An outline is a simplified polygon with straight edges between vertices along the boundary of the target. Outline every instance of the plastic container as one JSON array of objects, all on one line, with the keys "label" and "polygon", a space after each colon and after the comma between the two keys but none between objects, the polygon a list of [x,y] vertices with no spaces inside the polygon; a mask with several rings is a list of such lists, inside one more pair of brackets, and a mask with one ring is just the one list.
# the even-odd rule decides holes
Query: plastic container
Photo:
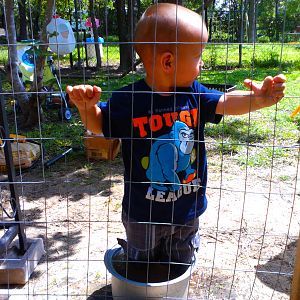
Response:
[{"label": "plastic container", "polygon": [[[88,37],[90,38],[86,38],[87,52],[87,57],[92,58],[96,57],[95,45],[94,38],[95,37]],[[98,37],[99,48],[100,52],[100,56],[103,57],[103,48],[102,44],[104,43],[104,39],[102,37]]]},{"label": "plastic container", "polygon": [[[11,148],[13,159],[13,165],[17,168],[25,169],[30,167],[40,158],[41,152],[41,146],[36,143],[26,141],[26,137],[22,136],[10,135],[10,139],[11,138],[17,139],[11,142]],[[7,173],[7,164],[5,155],[3,146],[0,150],[0,173]],[[5,145],[1,139],[1,146]]]},{"label": "plastic container", "polygon": [[22,74],[22,79],[24,82],[29,81],[33,81],[34,71],[35,66],[34,61],[35,63],[34,56],[34,52],[29,50],[33,47],[29,45],[30,41],[23,41],[17,45],[17,55],[20,65],[19,63],[19,68]]},{"label": "plastic container", "polygon": [[84,137],[84,141],[86,154],[87,158],[93,160],[114,160],[120,149],[120,140],[118,139],[107,139],[102,135],[94,135],[86,133]]},{"label": "plastic container", "polygon": [[[142,282],[129,279],[118,272],[116,265],[122,256],[124,250],[118,246],[117,247],[107,250],[105,254],[104,261],[106,267],[111,274],[111,282],[113,299],[131,300],[160,299],[188,299],[189,280],[196,264],[196,260],[193,261],[192,265],[188,267],[184,273],[173,279],[155,282]],[[153,273],[157,274],[161,273],[160,270],[153,270]],[[137,272],[141,269],[140,267]],[[139,274],[136,275],[138,278]]]},{"label": "plastic container", "polygon": [[49,46],[51,50],[59,55],[64,55],[72,52],[75,48],[76,42],[74,34],[70,24],[67,20],[61,18],[57,15],[54,15],[51,20],[47,27],[46,27],[49,38]]}]

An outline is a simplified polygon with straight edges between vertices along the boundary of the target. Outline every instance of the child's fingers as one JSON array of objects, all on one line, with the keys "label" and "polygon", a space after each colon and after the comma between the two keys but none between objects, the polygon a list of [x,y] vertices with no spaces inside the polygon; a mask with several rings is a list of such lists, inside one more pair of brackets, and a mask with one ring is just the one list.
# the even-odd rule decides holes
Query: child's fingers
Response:
[{"label": "child's fingers", "polygon": [[276,76],[275,76],[273,80],[274,80],[274,83],[285,83],[286,81],[287,80],[285,75],[281,74],[280,74]]},{"label": "child's fingers", "polygon": [[68,94],[70,98],[70,99],[74,100],[78,100],[76,98],[76,93],[77,95],[76,90],[76,85],[75,87],[69,86],[67,86],[66,91]]},{"label": "child's fingers", "polygon": [[97,86],[94,86],[92,87],[94,96],[95,99],[99,100],[102,92],[101,88]]},{"label": "child's fingers", "polygon": [[285,94],[285,90],[286,84],[285,85],[286,79],[287,78],[283,75],[281,74],[279,75],[274,77],[274,85],[273,89],[275,96],[275,98],[280,100],[281,99],[283,98]]},{"label": "child's fingers", "polygon": [[101,93],[102,91],[103,90],[99,87],[95,85],[93,87],[94,92],[97,93]]},{"label": "child's fingers", "polygon": [[260,85],[254,82],[250,79],[245,79],[244,81],[244,85],[252,91],[256,92],[259,88],[260,90]]},{"label": "child's fingers", "polygon": [[100,97],[101,92],[101,88],[96,86],[86,85],[85,85],[83,90],[84,90],[87,97],[87,98],[92,99],[96,99],[97,101]]},{"label": "child's fingers", "polygon": [[248,79],[245,79],[244,81],[244,85],[250,89],[252,88],[252,82],[253,84],[252,80]]},{"label": "child's fingers", "polygon": [[66,91],[69,95],[72,93],[73,89],[73,87],[71,86],[67,86]]},{"label": "child's fingers", "polygon": [[68,93],[71,100],[77,107],[82,107],[86,105],[93,105],[100,100],[101,90],[102,89],[96,86],[86,85],[77,85],[75,86],[67,86],[66,91]]},{"label": "child's fingers", "polygon": [[285,83],[277,83],[275,84],[274,85],[274,91],[276,92],[280,92],[284,93],[285,87],[286,87]]},{"label": "child's fingers", "polygon": [[88,98],[92,98],[94,96],[93,87],[90,85],[86,85],[85,88],[86,94]]},{"label": "child's fingers", "polygon": [[267,76],[264,80],[262,84],[262,89],[261,87],[262,92],[272,91],[271,90],[273,86],[274,80],[274,78],[273,77],[269,76]]},{"label": "child's fingers", "polygon": [[273,78],[271,76],[267,76],[262,83],[257,83],[249,79],[245,79],[243,84],[256,94],[266,93],[268,90],[270,91],[272,87],[273,82]]},{"label": "child's fingers", "polygon": [[79,97],[83,100],[85,101],[86,100],[87,100],[88,95],[87,97],[86,87],[84,86],[79,86],[79,88],[77,89]]},{"label": "child's fingers", "polygon": [[69,94],[72,99],[76,100],[80,100],[79,90],[79,86],[74,86]]}]

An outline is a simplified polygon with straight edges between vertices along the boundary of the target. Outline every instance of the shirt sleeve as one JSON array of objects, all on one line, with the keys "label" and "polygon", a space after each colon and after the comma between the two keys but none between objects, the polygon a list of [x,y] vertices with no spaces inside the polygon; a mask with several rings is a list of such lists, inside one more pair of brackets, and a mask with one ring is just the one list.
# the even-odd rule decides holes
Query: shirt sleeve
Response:
[{"label": "shirt sleeve", "polygon": [[108,138],[119,138],[130,137],[131,133],[131,104],[128,102],[129,100],[128,94],[124,91],[118,91],[113,93],[111,98],[106,102],[100,102],[99,105],[102,113],[103,121],[102,128],[104,136]]},{"label": "shirt sleeve", "polygon": [[206,87],[198,82],[195,82],[196,86],[196,90],[200,93],[200,112],[206,123],[207,122],[218,124],[221,120],[223,116],[215,113],[216,112],[216,108],[221,96],[225,93],[222,92],[217,90],[210,89]]}]

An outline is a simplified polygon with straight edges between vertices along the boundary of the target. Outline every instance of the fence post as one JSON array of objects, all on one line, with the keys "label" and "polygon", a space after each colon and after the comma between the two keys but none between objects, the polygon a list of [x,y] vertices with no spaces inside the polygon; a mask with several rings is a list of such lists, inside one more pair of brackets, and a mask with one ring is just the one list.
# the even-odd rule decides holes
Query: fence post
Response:
[{"label": "fence post", "polygon": [[293,278],[291,288],[291,295],[290,300],[299,300],[300,298],[300,231],[299,233],[299,237],[297,243],[296,254],[294,268]]}]

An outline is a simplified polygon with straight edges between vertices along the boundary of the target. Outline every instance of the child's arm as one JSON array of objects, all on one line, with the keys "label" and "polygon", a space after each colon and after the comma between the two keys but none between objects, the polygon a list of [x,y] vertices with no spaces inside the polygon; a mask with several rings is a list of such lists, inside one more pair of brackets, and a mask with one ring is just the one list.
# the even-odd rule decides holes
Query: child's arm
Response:
[{"label": "child's arm", "polygon": [[216,114],[227,115],[239,115],[247,113],[266,107],[272,106],[281,100],[284,96],[285,85],[286,77],[281,74],[274,77],[269,76],[265,78],[263,82],[260,84],[255,83],[248,79],[244,81],[245,86],[251,89],[251,91],[234,91],[224,94],[220,99],[216,108]]},{"label": "child's arm", "polygon": [[102,114],[100,109],[97,105],[100,99],[101,93],[101,88],[96,86],[84,85],[73,86],[68,86],[66,90],[71,100],[76,106],[80,114],[83,123],[86,129],[90,131],[95,134],[102,134]]}]

